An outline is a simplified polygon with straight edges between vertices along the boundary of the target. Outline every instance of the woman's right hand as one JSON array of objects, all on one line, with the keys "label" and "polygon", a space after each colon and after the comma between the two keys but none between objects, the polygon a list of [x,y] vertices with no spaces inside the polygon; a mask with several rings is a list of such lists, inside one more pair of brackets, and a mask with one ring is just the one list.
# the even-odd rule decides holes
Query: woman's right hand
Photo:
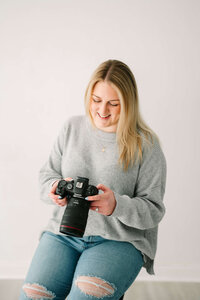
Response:
[{"label": "woman's right hand", "polygon": [[[59,195],[56,194],[56,189],[58,185],[59,180],[58,180],[56,181],[55,181],[52,187],[48,196],[53,200],[53,202],[59,206],[65,206],[67,203],[67,197],[60,199],[59,200]],[[70,181],[72,180],[72,178],[68,178],[70,177],[66,178],[63,180]]]}]

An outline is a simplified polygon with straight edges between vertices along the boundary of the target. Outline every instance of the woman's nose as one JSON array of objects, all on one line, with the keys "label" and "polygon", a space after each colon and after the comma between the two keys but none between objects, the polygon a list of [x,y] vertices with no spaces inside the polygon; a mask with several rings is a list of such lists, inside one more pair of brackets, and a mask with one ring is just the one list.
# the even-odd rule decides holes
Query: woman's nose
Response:
[{"label": "woman's nose", "polygon": [[100,112],[102,116],[106,116],[108,112],[108,109],[107,104],[102,104],[100,110]]}]

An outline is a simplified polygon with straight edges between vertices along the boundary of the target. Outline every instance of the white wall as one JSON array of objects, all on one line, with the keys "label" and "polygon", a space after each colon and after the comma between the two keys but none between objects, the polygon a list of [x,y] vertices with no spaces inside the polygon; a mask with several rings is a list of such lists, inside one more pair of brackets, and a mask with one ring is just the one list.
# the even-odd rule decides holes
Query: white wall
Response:
[{"label": "white wall", "polygon": [[[101,62],[110,58],[120,59],[129,65],[135,75],[138,85],[142,112],[145,119],[160,137],[168,164],[168,176],[165,200],[167,213],[160,225],[158,250],[155,268],[157,274],[155,279],[181,280],[200,280],[199,221],[200,206],[199,191],[200,166],[199,151],[199,99],[200,5],[199,0],[98,0],[28,0],[0,0],[0,7],[0,169],[0,277],[24,277],[29,263],[34,251],[41,228],[46,225],[52,208],[40,202],[38,195],[38,171],[47,158],[53,142],[62,124],[68,116],[84,113],[83,98],[85,89],[92,72]],[[153,278],[142,272],[140,278],[149,280]]]}]

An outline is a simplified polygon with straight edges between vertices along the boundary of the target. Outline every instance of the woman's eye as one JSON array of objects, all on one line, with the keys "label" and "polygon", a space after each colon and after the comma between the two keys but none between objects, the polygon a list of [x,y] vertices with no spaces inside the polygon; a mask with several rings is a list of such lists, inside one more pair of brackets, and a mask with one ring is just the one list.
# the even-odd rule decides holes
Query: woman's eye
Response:
[{"label": "woman's eye", "polygon": [[110,105],[115,107],[119,105],[120,104],[116,104],[110,103]]},{"label": "woman's eye", "polygon": [[93,98],[93,100],[95,103],[99,103],[100,101],[101,100],[97,100]]}]

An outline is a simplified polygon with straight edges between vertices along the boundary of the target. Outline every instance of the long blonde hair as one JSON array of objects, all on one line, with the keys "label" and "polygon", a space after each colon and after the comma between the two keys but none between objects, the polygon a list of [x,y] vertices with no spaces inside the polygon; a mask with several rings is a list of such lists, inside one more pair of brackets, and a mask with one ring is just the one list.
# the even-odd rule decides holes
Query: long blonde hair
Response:
[{"label": "long blonde hair", "polygon": [[153,141],[153,137],[159,138],[156,135],[143,120],[140,113],[139,108],[138,92],[136,82],[133,74],[129,67],[123,62],[116,60],[107,60],[99,65],[99,67],[94,71],[86,89],[85,96],[85,105],[86,113],[89,117],[92,123],[94,124],[90,110],[91,96],[96,83],[100,81],[107,81],[117,92],[120,100],[121,108],[116,134],[116,137],[119,149],[119,163],[123,166],[124,170],[127,170],[129,166],[139,159],[140,161],[142,158],[142,147],[144,139],[149,145]]}]

